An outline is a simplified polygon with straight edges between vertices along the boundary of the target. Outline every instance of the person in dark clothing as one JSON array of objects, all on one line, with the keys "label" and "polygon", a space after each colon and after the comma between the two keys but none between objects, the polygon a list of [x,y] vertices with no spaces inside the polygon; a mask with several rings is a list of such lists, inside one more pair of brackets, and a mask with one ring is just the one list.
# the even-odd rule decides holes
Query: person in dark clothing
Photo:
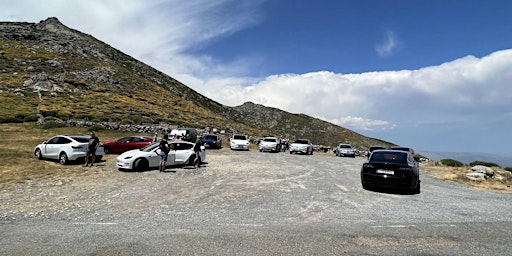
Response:
[{"label": "person in dark clothing", "polygon": [[168,141],[168,136],[166,133],[163,137],[163,139],[159,142],[160,154],[161,159],[160,161],[159,170],[160,172],[164,172],[165,170],[166,163],[168,156],[169,150],[170,152],[170,147]]},{"label": "person in dark clothing", "polygon": [[[88,148],[86,154],[84,167],[86,167],[89,163],[90,162],[90,166],[92,167],[96,159],[96,150],[100,144],[100,140],[99,139],[94,132],[91,132],[91,137],[89,140]],[[91,156],[91,160],[89,161],[89,156]]]},{"label": "person in dark clothing", "polygon": [[202,136],[199,136],[196,140],[194,147],[195,156],[196,156],[195,160],[194,161],[194,165],[195,167],[199,167],[201,162],[200,154],[201,150],[201,142]]}]

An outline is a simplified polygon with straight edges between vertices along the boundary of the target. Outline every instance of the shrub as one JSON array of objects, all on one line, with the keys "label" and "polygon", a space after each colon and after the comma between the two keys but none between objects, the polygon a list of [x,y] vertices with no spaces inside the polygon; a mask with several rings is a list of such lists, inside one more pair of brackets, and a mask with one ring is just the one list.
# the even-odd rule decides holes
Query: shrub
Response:
[{"label": "shrub", "polygon": [[439,161],[444,165],[451,167],[462,167],[465,165],[461,162],[453,159],[443,159]]},{"label": "shrub", "polygon": [[53,121],[51,121],[46,122],[43,126],[42,124],[41,128],[44,129],[59,128],[67,126],[64,123],[51,120]]},{"label": "shrub", "polygon": [[512,172],[512,167],[505,167],[504,170],[511,172]]},{"label": "shrub", "polygon": [[24,116],[23,122],[34,122],[38,121],[39,117],[36,115],[30,115],[25,117]]},{"label": "shrub", "polygon": [[104,130],[104,127],[103,127],[99,125],[96,125],[89,127],[87,130],[91,132],[93,131],[97,131]]},{"label": "shrub", "polygon": [[474,161],[468,164],[471,166],[480,165],[482,165],[488,167],[501,167],[498,164],[490,162],[478,161]]}]

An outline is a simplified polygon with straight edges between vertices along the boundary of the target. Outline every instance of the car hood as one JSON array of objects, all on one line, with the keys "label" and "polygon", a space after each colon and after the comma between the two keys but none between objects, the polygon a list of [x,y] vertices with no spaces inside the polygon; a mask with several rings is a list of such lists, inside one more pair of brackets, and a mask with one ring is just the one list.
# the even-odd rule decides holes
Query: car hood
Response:
[{"label": "car hood", "polygon": [[123,158],[132,157],[154,153],[153,151],[151,152],[145,152],[139,149],[134,149],[125,152],[118,156],[118,158]]}]

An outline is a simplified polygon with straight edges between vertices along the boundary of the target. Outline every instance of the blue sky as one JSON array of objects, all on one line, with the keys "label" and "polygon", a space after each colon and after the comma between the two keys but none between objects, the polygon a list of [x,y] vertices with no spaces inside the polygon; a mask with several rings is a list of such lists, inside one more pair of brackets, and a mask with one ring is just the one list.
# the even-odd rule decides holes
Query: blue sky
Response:
[{"label": "blue sky", "polygon": [[250,101],[294,113],[302,113],[323,119],[371,137],[375,137],[420,150],[455,152],[482,152],[512,155],[512,33],[512,2],[501,0],[486,1],[482,0],[350,0],[294,0],[191,0],[187,1],[169,0],[82,1],[64,0],[30,1],[26,0],[12,1],[1,0],[0,20],[36,22],[55,16],[65,25],[91,35],[179,80],[200,93],[225,105],[234,106]]}]

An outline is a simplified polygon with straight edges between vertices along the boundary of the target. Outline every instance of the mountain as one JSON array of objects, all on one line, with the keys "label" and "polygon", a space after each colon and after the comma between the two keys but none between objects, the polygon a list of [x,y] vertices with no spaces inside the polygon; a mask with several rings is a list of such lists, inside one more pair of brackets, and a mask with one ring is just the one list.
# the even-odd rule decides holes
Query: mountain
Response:
[{"label": "mountain", "polygon": [[363,150],[372,145],[391,145],[392,143],[364,136],[348,129],[306,115],[289,113],[278,109],[248,102],[236,107],[225,106],[202,95],[175,79],[149,66],[89,35],[65,26],[56,18],[49,18],[38,23],[16,22],[0,22],[0,122],[17,122],[83,120],[95,122],[113,122],[121,124],[164,124],[174,126],[202,128],[213,127],[256,136],[274,135],[295,138],[310,138],[316,145],[334,146],[342,142],[352,143],[356,148]]},{"label": "mountain", "polygon": [[512,156],[510,155],[491,154],[487,153],[467,152],[443,152],[421,151],[417,151],[422,155],[432,160],[437,161],[444,159],[453,159],[461,162],[465,164],[468,164],[475,161],[480,161],[484,162],[495,163],[503,167],[512,167]]}]

